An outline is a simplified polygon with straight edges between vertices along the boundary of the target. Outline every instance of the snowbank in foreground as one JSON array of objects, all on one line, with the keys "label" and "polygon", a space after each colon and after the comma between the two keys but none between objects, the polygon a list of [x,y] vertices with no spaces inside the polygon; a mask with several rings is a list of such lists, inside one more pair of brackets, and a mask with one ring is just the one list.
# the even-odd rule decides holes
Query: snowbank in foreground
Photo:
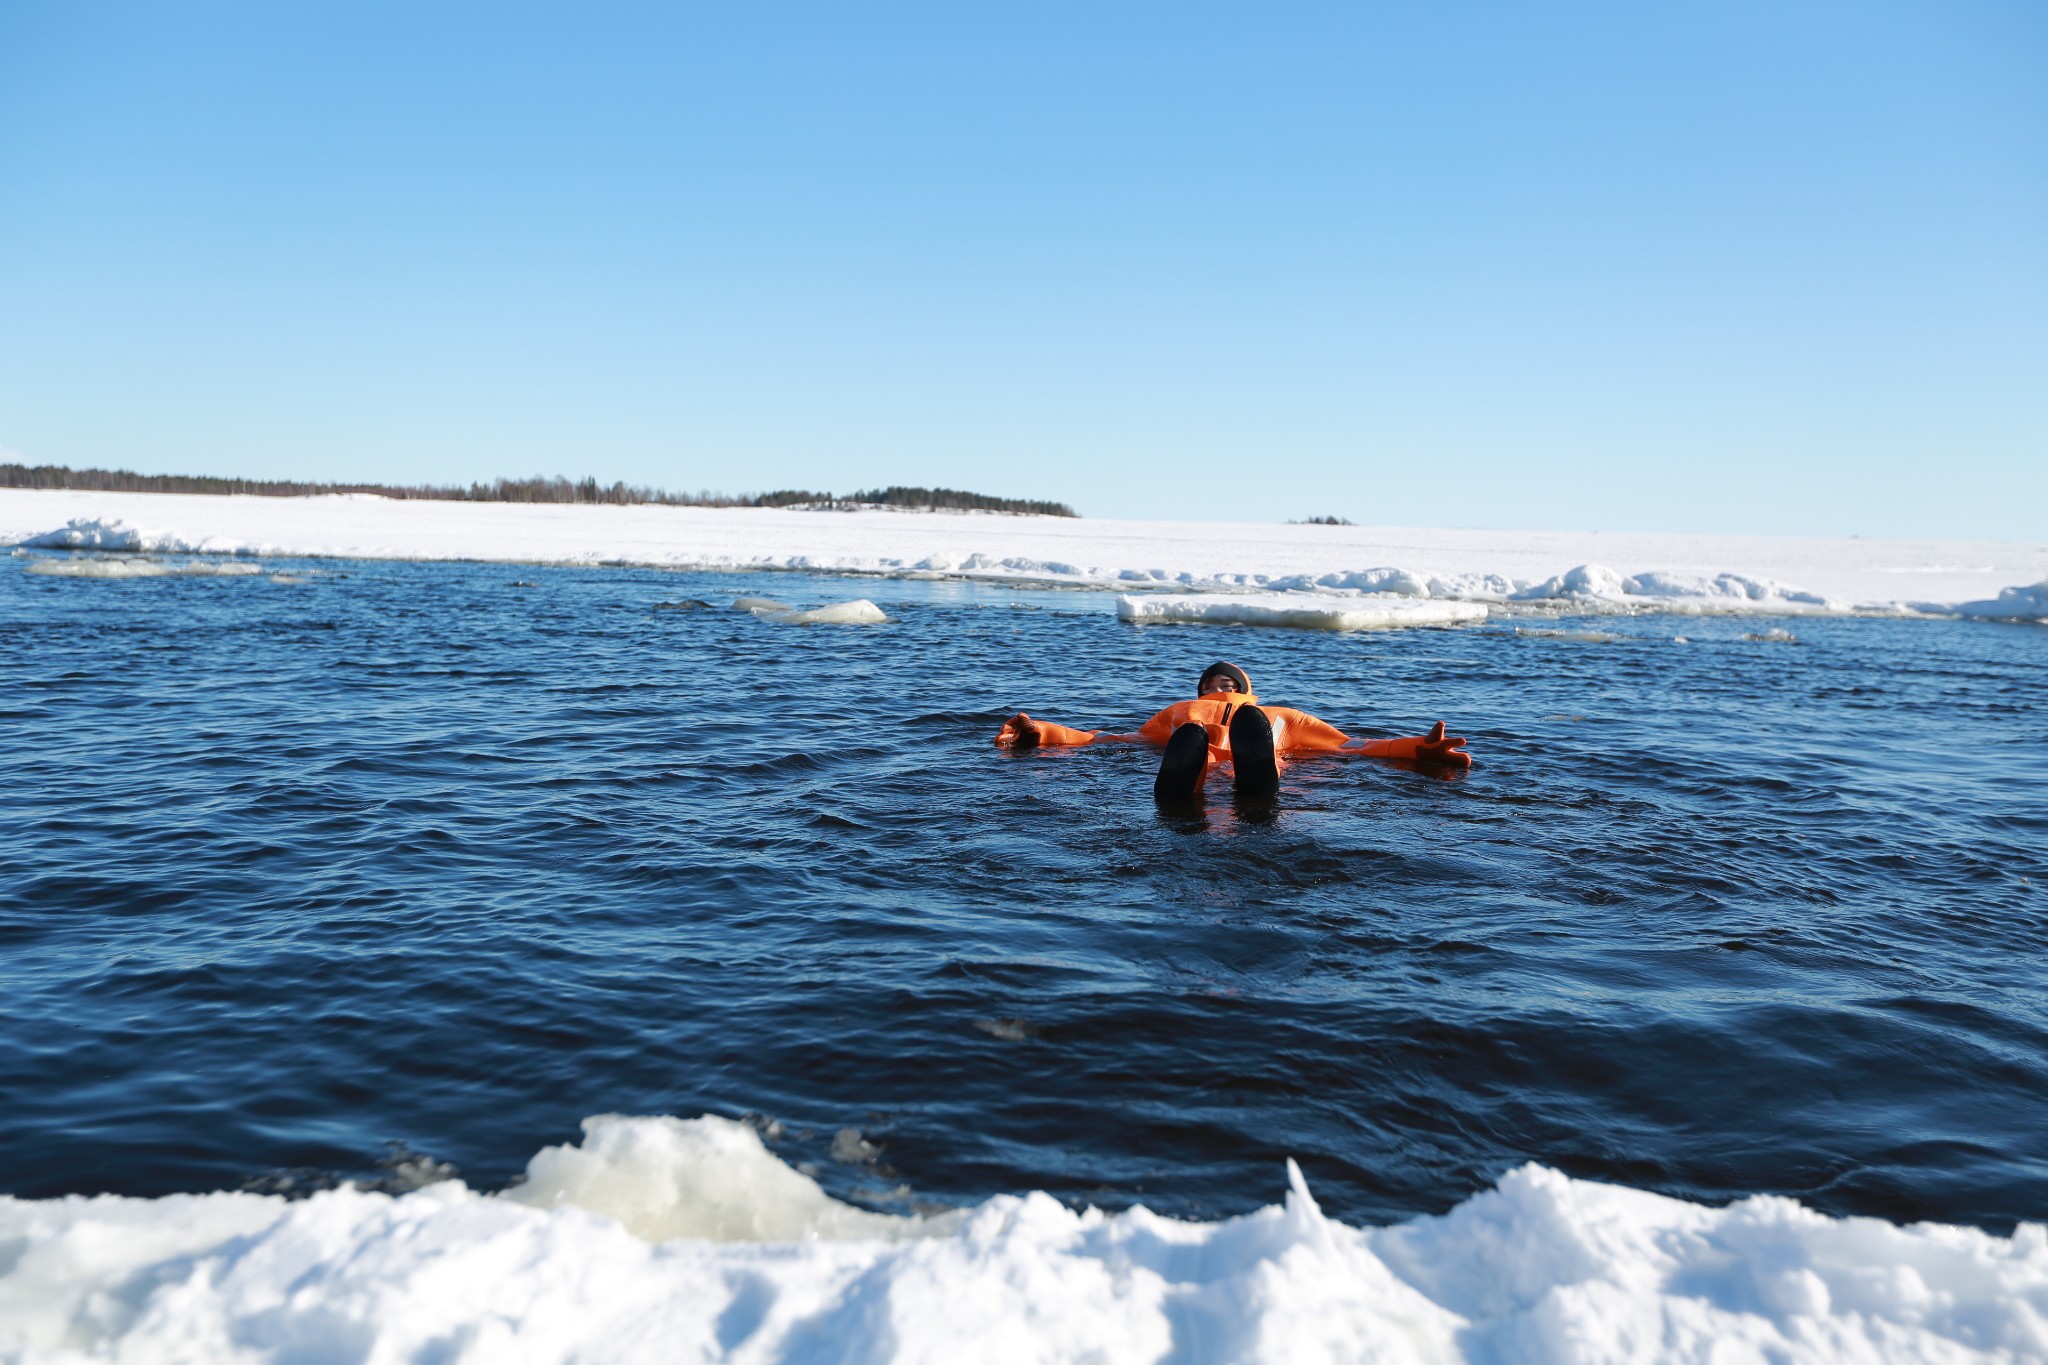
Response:
[{"label": "snowbank in foreground", "polygon": [[1542,609],[1768,613],[1914,610],[1995,599],[2003,588],[2048,579],[2048,545],[1145,522],[868,511],[853,512],[396,501],[372,497],[272,498],[0,490],[0,544],[124,553],[464,560],[569,564],[624,563],[676,568],[809,570],[899,576],[943,576],[1135,591],[1284,592],[1500,603],[1519,611]]},{"label": "snowbank in foreground", "polygon": [[16,1361],[666,1361],[689,1360],[1103,1361],[1846,1360],[2048,1359],[2048,1229],[2025,1224],[2008,1240],[1956,1227],[1830,1219],[1770,1196],[1713,1209],[1525,1166],[1442,1217],[1359,1230],[1326,1219],[1291,1162],[1286,1204],[1215,1224],[1067,1209],[1046,1195],[1006,1196],[938,1218],[893,1217],[841,1205],[767,1151],[751,1129],[723,1119],[587,1119],[583,1145],[540,1152],[525,1183],[494,1197],[448,1182],[398,1196],[339,1189],[298,1202],[250,1194],[0,1202],[0,1358]]}]

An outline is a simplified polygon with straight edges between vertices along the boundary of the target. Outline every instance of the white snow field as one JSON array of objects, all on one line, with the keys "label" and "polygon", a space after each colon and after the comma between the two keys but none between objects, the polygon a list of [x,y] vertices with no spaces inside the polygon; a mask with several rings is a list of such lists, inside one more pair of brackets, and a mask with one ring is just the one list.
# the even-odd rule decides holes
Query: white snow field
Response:
[{"label": "white snow field", "polygon": [[0,1358],[12,1362],[290,1362],[294,1365],[400,1362],[1048,1362],[1599,1361],[2007,1361],[2048,1359],[2048,1227],[2022,1224],[2008,1239],[1965,1228],[1824,1217],[1784,1198],[1754,1197],[1720,1210],[1523,1166],[1445,1215],[1361,1230],[1325,1218],[1291,1161],[1284,1204],[1213,1224],[1067,1208],[1045,1195],[1005,1196],[937,1217],[888,1216],[841,1204],[769,1152],[752,1129],[731,1120],[603,1117],[585,1120],[583,1143],[539,1152],[525,1182],[494,1196],[448,1181],[397,1196],[339,1188],[297,1202],[248,1193],[0,1202]]},{"label": "white snow field", "polygon": [[2048,619],[2048,544],[1416,529],[1335,526],[1123,521],[942,513],[499,504],[392,500],[369,495],[293,498],[0,490],[0,545],[121,552],[587,564],[611,563],[720,569],[800,569],[895,576],[950,576],[1138,592],[1299,592],[1353,598],[1372,595],[1583,610],[1785,613],[1938,611],[2032,620]]}]

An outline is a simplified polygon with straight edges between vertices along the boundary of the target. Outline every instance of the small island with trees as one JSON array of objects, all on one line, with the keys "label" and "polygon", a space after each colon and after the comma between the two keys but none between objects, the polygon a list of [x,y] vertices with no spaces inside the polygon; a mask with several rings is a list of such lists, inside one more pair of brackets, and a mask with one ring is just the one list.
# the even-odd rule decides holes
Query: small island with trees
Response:
[{"label": "small island with trees", "polygon": [[971,511],[1076,518],[1077,514],[1067,503],[996,497],[961,490],[894,485],[842,495],[806,490],[781,490],[758,494],[682,493],[615,482],[606,486],[590,476],[579,480],[540,476],[458,486],[328,483],[180,475],[146,475],[124,470],[72,469],[64,466],[0,463],[0,488],[19,489],[295,497],[366,494],[396,499],[553,504],[646,505],[853,510],[866,507],[918,510]]}]

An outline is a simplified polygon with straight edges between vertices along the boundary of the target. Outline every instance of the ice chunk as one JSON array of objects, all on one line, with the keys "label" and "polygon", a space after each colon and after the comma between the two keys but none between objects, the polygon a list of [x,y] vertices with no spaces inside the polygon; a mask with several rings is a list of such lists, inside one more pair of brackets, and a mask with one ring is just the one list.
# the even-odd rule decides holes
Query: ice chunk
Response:
[{"label": "ice chunk", "polygon": [[23,538],[19,543],[29,548],[103,550],[136,553],[172,553],[191,552],[202,548],[171,534],[143,530],[119,518],[72,518],[64,528]]},{"label": "ice chunk", "polygon": [[1387,593],[1412,597],[1428,597],[1432,595],[1431,587],[1425,580],[1406,570],[1390,567],[1321,575],[1317,581],[1318,587],[1339,588],[1371,593]]},{"label": "ice chunk", "polygon": [[775,609],[755,608],[753,613],[762,619],[784,624],[872,624],[886,622],[888,618],[876,605],[866,599],[855,599],[850,601],[801,610],[786,608]]},{"label": "ice chunk", "polygon": [[873,1164],[879,1155],[880,1149],[878,1145],[864,1138],[858,1128],[845,1127],[838,1130],[831,1145],[830,1154],[834,1161],[849,1164]]},{"label": "ice chunk", "polygon": [[1824,608],[1831,605],[1826,598],[1770,580],[1761,580],[1729,572],[1709,576],[1687,575],[1656,571],[1629,576],[1623,583],[1624,591],[1631,596],[1673,600],[1700,599],[1733,604],[1786,604]]},{"label": "ice chunk", "polygon": [[1311,592],[1317,590],[1342,592],[1379,593],[1403,596],[1428,597],[1433,595],[1430,583],[1410,572],[1396,568],[1377,568],[1368,570],[1349,570],[1310,575],[1304,574],[1265,579],[1256,584],[1270,590]]},{"label": "ice chunk", "polygon": [[144,533],[120,519],[73,518],[64,528],[24,538],[20,543],[29,548],[91,549],[117,551],[140,551],[156,548],[154,544],[145,543]]},{"label": "ice chunk", "polygon": [[1472,572],[1468,573],[1434,576],[1429,579],[1429,596],[1468,600],[1504,600],[1513,596],[1518,590],[1517,582],[1507,576],[1495,573]]},{"label": "ice chunk", "polygon": [[814,1182],[774,1157],[751,1126],[710,1115],[688,1120],[607,1115],[584,1119],[582,1145],[547,1147],[529,1161],[526,1180],[502,1196],[540,1209],[569,1204],[613,1217],[638,1236],[653,1242],[685,1237],[724,1241],[810,1241],[822,1238],[891,1238],[920,1233],[919,1220],[867,1212],[832,1199]]},{"label": "ice chunk", "polygon": [[1959,605],[1956,610],[1965,616],[2006,620],[2048,621],[2048,579],[2036,584],[2004,588],[1996,599],[1967,602]]},{"label": "ice chunk", "polygon": [[1557,601],[1597,607],[1703,613],[1773,611],[1778,612],[1838,611],[1846,608],[1822,596],[1767,579],[1757,579],[1726,572],[1710,576],[1651,571],[1626,576],[1599,564],[1584,564],[1508,595],[1512,601]]},{"label": "ice chunk", "polygon": [[1307,629],[1352,630],[1447,624],[1485,619],[1488,609],[1484,604],[1397,596],[1342,597],[1287,593],[1229,595],[1125,595],[1118,598],[1118,615],[1123,620],[1142,623],[1164,622],[1256,625]]},{"label": "ice chunk", "polygon": [[1614,599],[1625,595],[1624,578],[1618,572],[1600,565],[1584,564],[1514,594],[1515,600],[1592,599]]}]

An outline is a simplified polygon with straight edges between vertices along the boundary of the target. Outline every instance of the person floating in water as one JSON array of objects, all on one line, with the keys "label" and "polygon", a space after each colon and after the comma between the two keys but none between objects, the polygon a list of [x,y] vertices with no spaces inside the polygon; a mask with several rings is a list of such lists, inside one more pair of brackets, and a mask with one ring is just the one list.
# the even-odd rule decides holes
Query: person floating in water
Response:
[{"label": "person floating in water", "polygon": [[1161,800],[1185,800],[1196,794],[1211,763],[1230,762],[1239,795],[1270,796],[1276,791],[1284,754],[1327,753],[1397,759],[1428,767],[1461,768],[1472,766],[1463,737],[1447,736],[1441,720],[1424,736],[1373,740],[1355,739],[1311,714],[1292,708],[1260,705],[1245,671],[1232,663],[1218,661],[1202,672],[1194,700],[1178,702],[1160,711],[1132,735],[1083,730],[1034,719],[1022,712],[1003,724],[994,743],[1019,748],[1076,746],[1098,743],[1147,743],[1164,747],[1154,795]]}]

